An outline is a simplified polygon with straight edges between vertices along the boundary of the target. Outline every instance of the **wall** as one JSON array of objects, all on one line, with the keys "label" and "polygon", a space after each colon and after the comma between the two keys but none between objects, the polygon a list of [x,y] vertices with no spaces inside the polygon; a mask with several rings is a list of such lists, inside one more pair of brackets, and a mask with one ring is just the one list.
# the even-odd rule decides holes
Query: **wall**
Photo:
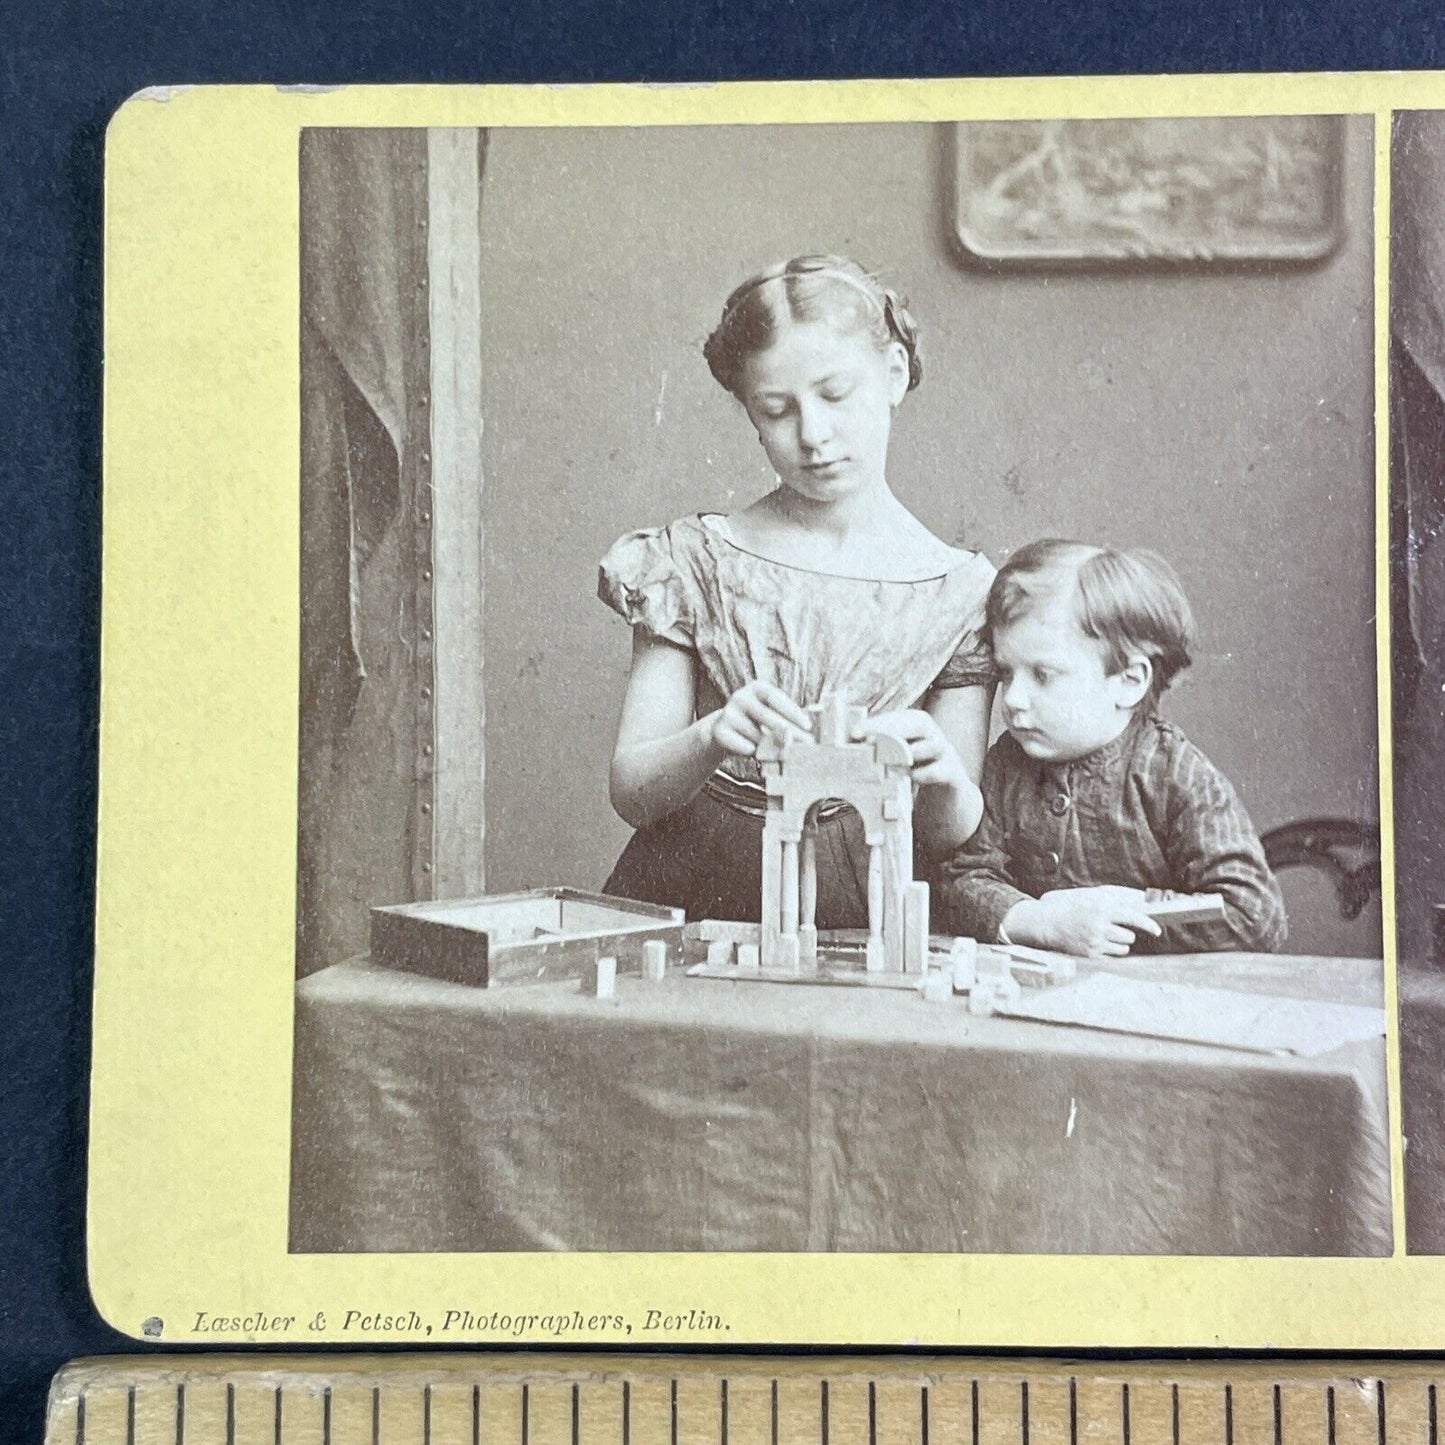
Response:
[{"label": "wall", "polygon": [[[628,832],[608,809],[605,773],[630,650],[626,627],[594,599],[596,561],[619,532],[697,510],[740,506],[771,485],[764,459],[740,410],[710,379],[698,349],[732,286],[760,265],[802,250],[843,250],[883,269],[910,297],[925,340],[925,382],[899,413],[889,475],[900,497],[941,535],[1001,557],[1035,535],[1060,534],[1157,547],[1177,564],[1202,622],[1201,656],[1167,708],[1237,783],[1260,828],[1318,813],[1373,818],[1377,809],[1373,627],[1371,133],[1367,118],[1350,121],[1345,179],[1348,236],[1337,256],[1318,268],[1270,273],[986,274],[957,262],[944,225],[947,129],[923,126],[497,132],[492,138],[482,198],[488,887],[601,882]],[[1307,946],[1378,949],[1378,941],[1332,929],[1323,892],[1308,888],[1295,938]]]}]

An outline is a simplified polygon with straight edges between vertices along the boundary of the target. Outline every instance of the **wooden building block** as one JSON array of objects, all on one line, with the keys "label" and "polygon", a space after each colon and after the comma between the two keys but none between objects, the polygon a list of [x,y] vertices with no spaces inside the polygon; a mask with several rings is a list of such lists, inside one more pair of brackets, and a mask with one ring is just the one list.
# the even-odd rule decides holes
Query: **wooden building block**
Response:
[{"label": "wooden building block", "polygon": [[940,1002],[951,1001],[953,994],[952,978],[950,973],[942,969],[935,969],[925,974],[922,986],[922,994],[929,1002]]},{"label": "wooden building block", "polygon": [[757,944],[742,943],[738,945],[736,950],[738,967],[743,970],[754,971],[760,969],[760,950]]},{"label": "wooden building block", "polygon": [[733,964],[734,944],[726,939],[712,939],[707,946],[707,964],[715,966],[727,966]]},{"label": "wooden building block", "polygon": [[915,881],[905,884],[903,892],[904,947],[903,952],[903,972],[921,975],[927,972],[929,928],[929,885],[925,882]]},{"label": "wooden building block", "polygon": [[745,943],[759,944],[761,934],[760,925],[752,922],[707,919],[685,924],[682,930],[682,938],[687,941],[710,943],[724,940],[730,944]]},{"label": "wooden building block", "polygon": [[952,974],[952,987],[956,993],[967,993],[973,988],[977,975],[977,963],[978,949],[975,940],[961,937],[954,939],[949,956]]},{"label": "wooden building block", "polygon": [[615,957],[606,956],[597,958],[596,967],[596,981],[595,985],[596,997],[600,1000],[611,1000],[616,998],[617,992],[616,983],[617,961]]},{"label": "wooden building block", "polygon": [[653,982],[660,982],[665,978],[667,967],[667,944],[660,940],[648,940],[643,947],[643,974],[646,979]]},{"label": "wooden building block", "polygon": [[1224,898],[1216,893],[1183,896],[1144,903],[1142,911],[1157,921],[1175,923],[1224,922],[1226,918]]}]

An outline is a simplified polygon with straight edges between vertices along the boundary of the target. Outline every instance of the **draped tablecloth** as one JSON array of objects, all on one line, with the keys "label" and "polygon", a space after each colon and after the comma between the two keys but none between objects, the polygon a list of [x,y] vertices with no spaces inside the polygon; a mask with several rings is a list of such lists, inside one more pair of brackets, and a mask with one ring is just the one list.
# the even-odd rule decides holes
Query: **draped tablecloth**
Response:
[{"label": "draped tablecloth", "polygon": [[[361,959],[304,978],[297,991],[291,1238],[293,1251],[660,1250],[1381,1255],[1392,1249],[1384,1038],[1310,1057],[1262,1054],[969,1014],[962,997],[936,1003],[899,991],[621,977],[616,1002],[597,1001],[571,982],[480,990],[373,968]],[[1280,995],[1379,1005],[1379,961],[1216,956],[1128,961],[1109,971]]]}]

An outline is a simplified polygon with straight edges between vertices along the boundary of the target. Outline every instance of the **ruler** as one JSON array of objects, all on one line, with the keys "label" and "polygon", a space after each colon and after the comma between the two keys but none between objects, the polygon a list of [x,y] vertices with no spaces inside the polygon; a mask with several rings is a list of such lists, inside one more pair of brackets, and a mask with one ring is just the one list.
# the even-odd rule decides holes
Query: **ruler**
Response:
[{"label": "ruler", "polygon": [[1439,1362],[1048,1362],[952,1357],[783,1357],[394,1354],[386,1356],[156,1356],[79,1361],[62,1370],[51,1389],[46,1445],[1439,1445]]}]

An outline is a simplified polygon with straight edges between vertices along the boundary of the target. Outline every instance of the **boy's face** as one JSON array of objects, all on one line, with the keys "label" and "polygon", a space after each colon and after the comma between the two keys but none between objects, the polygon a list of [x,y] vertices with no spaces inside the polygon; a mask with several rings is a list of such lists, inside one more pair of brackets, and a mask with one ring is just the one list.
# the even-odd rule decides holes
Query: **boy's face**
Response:
[{"label": "boy's face", "polygon": [[1027,756],[1044,761],[1067,762],[1084,756],[1117,738],[1124,729],[1141,692],[1136,681],[1123,674],[1106,674],[1104,645],[1082,634],[1068,599],[1038,600],[1031,611],[995,631],[993,646],[1000,677],[1000,698],[1006,725]]}]

